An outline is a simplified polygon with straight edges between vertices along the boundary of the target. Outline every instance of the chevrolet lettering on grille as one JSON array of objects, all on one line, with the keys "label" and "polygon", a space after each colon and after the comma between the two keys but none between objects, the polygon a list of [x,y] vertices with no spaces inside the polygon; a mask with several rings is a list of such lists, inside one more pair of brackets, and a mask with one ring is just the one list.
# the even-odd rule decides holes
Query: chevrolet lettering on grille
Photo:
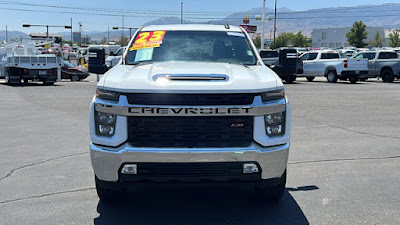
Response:
[{"label": "chevrolet lettering on grille", "polygon": [[209,115],[243,115],[250,114],[252,107],[236,107],[206,108],[172,108],[150,107],[130,107],[128,111],[130,114],[153,115]]}]

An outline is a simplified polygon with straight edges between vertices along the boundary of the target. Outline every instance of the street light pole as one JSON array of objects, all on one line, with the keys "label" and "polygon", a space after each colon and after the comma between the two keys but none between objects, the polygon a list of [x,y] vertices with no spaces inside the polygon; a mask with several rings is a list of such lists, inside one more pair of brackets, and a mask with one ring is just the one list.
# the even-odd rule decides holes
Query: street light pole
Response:
[{"label": "street light pole", "polygon": [[263,0],[263,4],[262,19],[262,25],[261,40],[261,49],[265,49],[264,48],[265,39],[264,41],[265,32],[264,34],[265,30],[265,4],[266,0]]},{"label": "street light pole", "polygon": [[8,43],[8,27],[6,25],[6,34],[5,32],[6,36],[6,43]]},{"label": "street light pole", "polygon": [[80,41],[80,47],[82,47],[82,28],[81,30],[82,26],[82,24],[83,23],[79,22],[79,27]]},{"label": "street light pole", "polygon": [[46,41],[48,41],[49,37],[49,25],[46,25]]},{"label": "street light pole", "polygon": [[183,2],[181,2],[181,24],[183,24]]},{"label": "street light pole", "polygon": [[72,23],[72,18],[70,18],[71,20],[71,47],[70,45],[71,49],[73,45],[73,36]]},{"label": "street light pole", "polygon": [[275,9],[274,24],[274,46],[275,48],[276,33],[276,21],[277,7],[277,0],[275,0]]}]

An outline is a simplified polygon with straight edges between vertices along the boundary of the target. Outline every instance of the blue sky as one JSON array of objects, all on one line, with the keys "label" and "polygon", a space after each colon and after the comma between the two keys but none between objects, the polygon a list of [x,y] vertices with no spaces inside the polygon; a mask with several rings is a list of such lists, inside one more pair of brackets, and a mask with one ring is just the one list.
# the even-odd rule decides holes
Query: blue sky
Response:
[{"label": "blue sky", "polygon": [[[9,30],[16,30],[28,33],[33,32],[44,32],[46,28],[22,28],[22,23],[38,24],[61,25],[69,25],[71,16],[73,20],[74,31],[78,30],[78,22],[82,22],[83,31],[107,31],[107,27],[118,26],[122,26],[122,17],[119,11],[122,9],[130,11],[124,19],[125,26],[139,26],[144,23],[165,16],[179,16],[181,0],[143,0],[139,1],[107,0],[42,0],[38,1],[30,0],[12,0],[8,1],[0,1],[0,30],[3,30],[7,24]],[[184,4],[184,18],[191,17],[199,17],[204,18],[217,17],[219,18],[224,17],[234,12],[245,11],[253,8],[262,7],[262,0],[226,0],[222,1],[210,0],[182,0]],[[327,7],[341,7],[363,5],[375,5],[387,3],[400,3],[400,0],[395,1],[391,0],[337,0],[333,1],[323,0],[278,0],[278,8],[285,7],[297,11]],[[45,7],[39,7],[31,5],[16,5],[16,3],[37,4],[67,7],[96,9],[98,11],[90,11],[74,9],[69,9]],[[273,8],[274,0],[266,0],[266,7]],[[50,32],[59,32],[68,31],[61,28],[51,28]],[[11,10],[11,9],[38,10],[43,12],[21,11]],[[93,15],[93,13],[104,14],[108,14],[113,16],[97,15]],[[56,14],[55,11],[61,11],[65,14]],[[71,14],[68,12],[78,12],[82,14]],[[114,13],[109,11],[115,9]]]}]

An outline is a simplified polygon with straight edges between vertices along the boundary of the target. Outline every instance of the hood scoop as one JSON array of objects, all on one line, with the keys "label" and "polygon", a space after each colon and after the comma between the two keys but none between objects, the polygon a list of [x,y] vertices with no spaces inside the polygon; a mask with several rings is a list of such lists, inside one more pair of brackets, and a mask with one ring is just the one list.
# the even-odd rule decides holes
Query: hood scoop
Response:
[{"label": "hood scoop", "polygon": [[225,82],[229,80],[229,76],[222,74],[157,74],[152,77],[153,80],[156,81],[160,79],[164,80],[165,79],[171,81],[200,81],[219,82]]}]

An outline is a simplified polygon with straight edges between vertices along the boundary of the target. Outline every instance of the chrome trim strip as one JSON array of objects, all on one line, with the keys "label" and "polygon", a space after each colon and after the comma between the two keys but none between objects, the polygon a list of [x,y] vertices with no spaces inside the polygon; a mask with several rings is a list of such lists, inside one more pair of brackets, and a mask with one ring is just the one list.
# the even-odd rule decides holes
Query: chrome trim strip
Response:
[{"label": "chrome trim strip", "polygon": [[229,76],[222,74],[157,74],[152,77],[153,81],[155,81],[160,78],[165,78],[169,80],[186,81],[202,81],[219,82],[223,81],[225,82],[229,80]]},{"label": "chrome trim strip", "polygon": [[126,96],[121,95],[118,103],[114,101],[103,100],[99,99],[95,99],[95,111],[123,116],[262,116],[268,114],[282,112],[286,110],[286,101],[284,98],[279,100],[270,101],[266,103],[262,102],[261,96],[256,96],[252,104],[243,106],[230,105],[226,106],[176,106],[154,105],[131,105],[129,104]]},{"label": "chrome trim strip", "polygon": [[287,149],[290,147],[290,143],[286,143],[281,145],[265,147],[258,145],[254,144],[248,147],[232,148],[143,148],[133,147],[128,144],[123,145],[118,147],[113,147],[99,146],[91,142],[90,147],[91,149],[97,151],[110,153],[119,154],[126,152],[145,152],[150,153],[148,152],[159,153],[227,153],[231,152],[239,154],[245,152],[254,152],[263,153],[268,152],[279,151]]}]

